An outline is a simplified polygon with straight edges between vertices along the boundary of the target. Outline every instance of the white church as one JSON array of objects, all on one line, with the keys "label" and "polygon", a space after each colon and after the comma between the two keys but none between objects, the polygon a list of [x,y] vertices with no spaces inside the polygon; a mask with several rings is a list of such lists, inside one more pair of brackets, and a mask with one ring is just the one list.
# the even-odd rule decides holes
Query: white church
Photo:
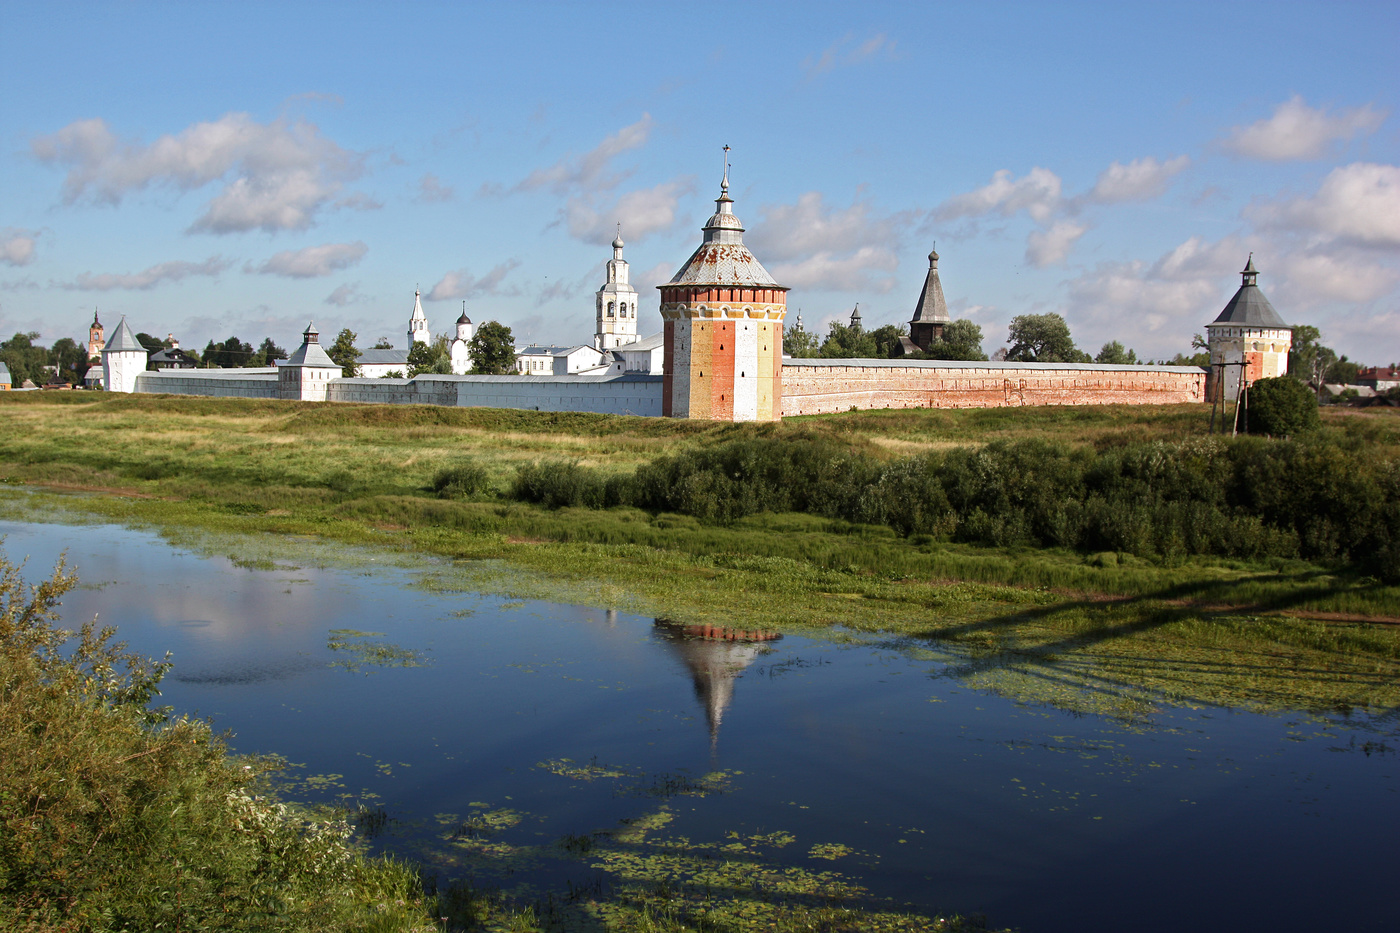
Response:
[{"label": "white church", "polygon": [[[429,344],[432,339],[427,320],[421,304],[421,290],[415,289],[414,305],[409,320],[406,349],[381,348],[362,351],[358,359],[360,377],[365,378],[407,377],[409,370],[408,355],[416,343]],[[464,301],[462,312],[456,323],[456,334],[449,346],[452,375],[465,375],[470,371],[472,363],[469,345],[476,329],[466,313]]]},{"label": "white church", "polygon": [[[530,345],[516,352],[516,373],[523,375],[548,376],[635,373],[661,373],[664,349],[662,332],[643,338],[638,338],[638,293],[629,281],[629,263],[623,258],[624,242],[619,235],[612,243],[613,258],[606,263],[606,280],[595,296],[595,331],[593,345]],[[382,348],[363,350],[359,358],[359,375],[363,378],[407,377],[409,369],[408,354],[415,343],[429,343],[432,338],[421,302],[421,290],[416,290],[407,332],[408,349]],[[466,312],[464,301],[462,312],[456,322],[456,335],[449,346],[452,375],[466,375],[472,367],[470,344],[476,329]]]},{"label": "white church", "polygon": [[660,373],[662,369],[663,334],[659,333],[643,339],[637,337],[638,293],[629,281],[629,264],[623,257],[624,242],[619,233],[612,243],[613,258],[606,263],[606,280],[595,296],[595,331],[593,345],[555,346],[531,345],[517,353],[517,372],[524,375],[559,375],[629,373]]}]

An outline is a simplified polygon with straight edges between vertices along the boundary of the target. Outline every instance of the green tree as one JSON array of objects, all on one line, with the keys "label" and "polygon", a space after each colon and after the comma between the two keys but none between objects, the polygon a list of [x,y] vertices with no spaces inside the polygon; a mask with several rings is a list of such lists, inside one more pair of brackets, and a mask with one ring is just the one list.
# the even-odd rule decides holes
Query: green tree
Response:
[{"label": "green tree", "polygon": [[983,334],[980,326],[967,319],[957,319],[945,325],[942,339],[931,342],[927,350],[912,354],[908,358],[917,359],[942,360],[964,360],[971,361],[986,360],[987,356],[982,347]]},{"label": "green tree", "polygon": [[393,349],[393,345],[389,338],[385,337],[380,337],[375,342],[371,349]]},{"label": "green tree", "polygon": [[1280,437],[1295,435],[1318,427],[1320,423],[1317,398],[1304,384],[1285,376],[1261,379],[1248,388],[1247,409],[1248,433]]},{"label": "green tree", "polygon": [[1330,384],[1353,385],[1357,383],[1362,366],[1349,360],[1345,354],[1326,368],[1325,382]]},{"label": "green tree", "polygon": [[327,352],[333,362],[342,367],[342,375],[347,378],[357,377],[359,373],[358,359],[361,351],[354,345],[358,335],[347,328],[343,328],[337,335],[333,343],[327,348]]},{"label": "green tree", "polygon": [[80,383],[90,366],[86,347],[71,338],[66,337],[58,339],[49,350],[49,365],[53,366],[59,379],[71,385]]},{"label": "green tree", "polygon": [[45,367],[48,363],[48,350],[35,342],[40,336],[38,332],[17,333],[11,338],[0,344],[0,361],[4,362],[10,371],[13,384],[17,388],[27,380],[32,380],[37,386],[45,381]]},{"label": "green tree", "polygon": [[818,356],[818,343],[815,335],[803,329],[797,329],[789,330],[785,329],[783,340],[783,353],[789,357],[798,358],[811,358]]},{"label": "green tree", "polygon": [[1105,344],[1093,360],[1097,363],[1119,365],[1134,365],[1139,362],[1134,350],[1124,348],[1120,341],[1112,341]]},{"label": "green tree", "polygon": [[1293,328],[1293,337],[1289,355],[1288,372],[1289,376],[1310,386],[1319,393],[1326,380],[1327,371],[1338,359],[1335,352],[1321,343],[1322,336],[1319,329],[1310,325],[1300,325]]},{"label": "green tree", "polygon": [[502,375],[514,371],[515,361],[514,339],[510,328],[494,321],[489,321],[480,325],[469,344],[473,364],[471,374]]},{"label": "green tree", "polygon": [[1020,315],[1013,318],[1009,327],[1009,347],[1006,360],[1016,362],[1092,362],[1091,358],[1074,345],[1067,322],[1057,312],[1037,315]]},{"label": "green tree", "polygon": [[234,335],[221,342],[209,341],[200,357],[204,365],[211,368],[239,368],[257,365],[254,349],[251,344],[242,341]]},{"label": "green tree", "polygon": [[407,359],[409,367],[407,375],[411,378],[425,373],[446,374],[451,372],[450,358],[444,345],[437,341],[426,343],[414,341],[409,351]]},{"label": "green tree", "polygon": [[169,342],[158,339],[144,332],[138,332],[135,336],[136,340],[145,348],[148,353],[153,353],[169,347]]},{"label": "green tree", "polygon": [[854,358],[867,359],[878,357],[876,341],[873,333],[837,321],[830,324],[829,332],[818,352],[818,357],[829,358],[850,359]]},{"label": "green tree", "polygon": [[870,332],[875,344],[875,358],[891,358],[896,348],[900,345],[900,338],[908,335],[908,328],[903,325],[885,324]]},{"label": "green tree", "polygon": [[273,366],[275,360],[284,360],[288,358],[288,354],[285,349],[275,344],[271,337],[266,337],[255,354],[256,365],[264,367]]}]

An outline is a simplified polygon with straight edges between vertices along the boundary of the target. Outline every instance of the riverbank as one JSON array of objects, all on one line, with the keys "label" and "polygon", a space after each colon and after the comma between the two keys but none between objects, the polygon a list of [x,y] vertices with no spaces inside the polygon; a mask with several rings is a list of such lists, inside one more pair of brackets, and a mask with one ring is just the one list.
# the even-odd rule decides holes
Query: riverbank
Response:
[{"label": "riverbank", "polygon": [[[272,533],[449,558],[479,587],[516,596],[585,603],[692,622],[755,628],[895,633],[943,641],[979,651],[981,676],[1020,682],[1028,666],[1066,658],[1093,668],[1102,691],[1144,702],[1156,698],[1272,709],[1390,708],[1400,703],[1400,588],[1334,565],[1283,559],[1196,558],[1153,561],[1113,552],[1088,555],[1057,549],[989,548],[900,536],[890,529],[801,514],[758,514],[723,525],[638,509],[545,509],[502,496],[520,465],[565,460],[618,476],[668,453],[747,438],[821,438],[877,458],[1029,437],[1099,448],[1141,440],[1182,441],[1205,433],[1208,413],[1197,407],[871,412],[753,425],[511,411],[32,393],[0,400],[0,479],[42,490],[22,496],[30,513],[61,507],[99,519],[216,536]],[[1384,411],[1331,413],[1326,430],[1372,457],[1394,457],[1400,449],[1400,416]],[[485,474],[487,490],[469,499],[439,499],[433,477],[466,460]]]}]

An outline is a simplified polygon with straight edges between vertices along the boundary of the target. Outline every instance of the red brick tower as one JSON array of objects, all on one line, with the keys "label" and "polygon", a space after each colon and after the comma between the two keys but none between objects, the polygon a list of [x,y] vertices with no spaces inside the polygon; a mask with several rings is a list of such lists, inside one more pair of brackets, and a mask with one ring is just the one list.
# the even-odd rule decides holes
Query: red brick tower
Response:
[{"label": "red brick tower", "polygon": [[743,225],[732,211],[732,200],[728,195],[727,145],[726,164],[716,211],[703,228],[703,243],[668,283],[661,286],[660,312],[664,322],[664,377],[663,412],[664,416],[729,421],[780,421],[782,413],[782,345],[787,289],[776,282],[742,242]]}]

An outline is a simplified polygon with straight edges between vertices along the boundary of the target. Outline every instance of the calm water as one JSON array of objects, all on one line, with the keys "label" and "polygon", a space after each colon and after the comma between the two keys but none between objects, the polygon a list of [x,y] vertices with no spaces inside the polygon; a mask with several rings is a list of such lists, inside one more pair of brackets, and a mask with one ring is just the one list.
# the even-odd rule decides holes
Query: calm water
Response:
[{"label": "calm water", "polygon": [[[278,753],[303,766],[300,795],[314,800],[349,794],[389,817],[377,845],[430,860],[447,873],[482,874],[481,850],[496,844],[503,886],[583,881],[588,866],[541,857],[560,837],[588,835],[667,808],[666,836],[708,845],[778,833],[748,848],[774,864],[838,872],[880,897],[928,911],[985,912],[992,923],[1026,930],[1394,929],[1397,915],[1393,887],[1400,808],[1397,721],[1335,722],[1304,716],[1163,707],[1138,724],[1078,715],[976,692],[941,674],[945,663],[912,642],[840,644],[790,636],[763,646],[700,643],[676,637],[647,619],[588,607],[525,602],[425,585],[425,574],[400,566],[377,566],[364,554],[328,570],[289,561],[261,570],[175,548],[156,535],[113,527],[0,523],[10,559],[29,558],[28,576],[45,575],[65,547],[85,586],[66,597],[63,617],[72,625],[96,613],[143,654],[175,654],[162,702],[215,719],[238,751]],[[340,639],[390,645],[420,654],[424,667],[365,666],[327,643],[341,628],[383,634]],[[672,796],[718,771],[722,793]],[[451,567],[424,561],[439,582]],[[442,841],[456,827],[457,847]]]}]

